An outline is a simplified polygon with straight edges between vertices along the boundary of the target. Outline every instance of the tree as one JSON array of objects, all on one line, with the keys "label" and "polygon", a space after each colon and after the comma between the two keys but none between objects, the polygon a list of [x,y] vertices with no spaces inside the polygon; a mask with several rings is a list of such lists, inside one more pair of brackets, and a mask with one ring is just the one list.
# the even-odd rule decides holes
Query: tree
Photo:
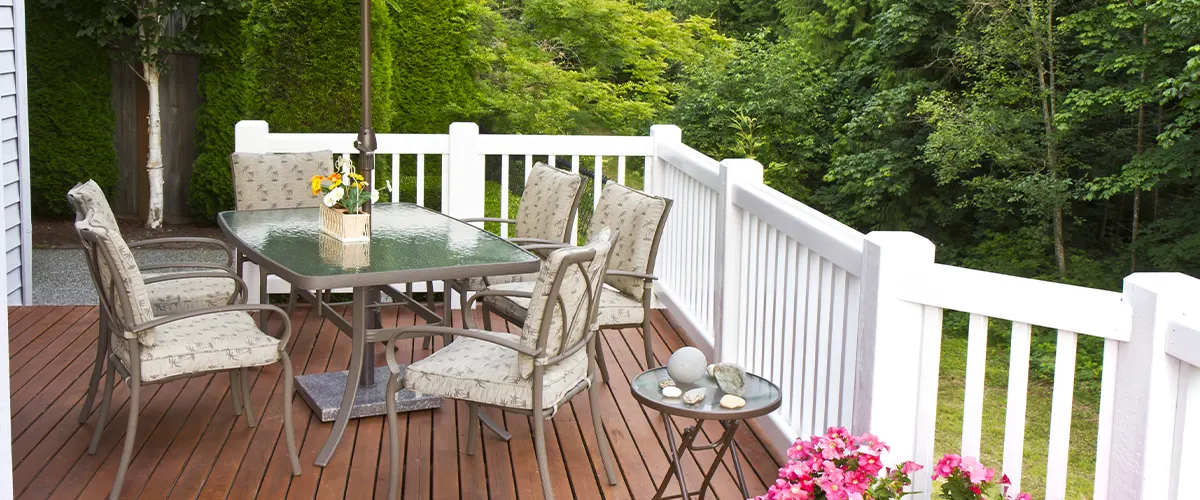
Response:
[{"label": "tree", "polygon": [[61,7],[64,15],[79,26],[79,35],[93,39],[103,46],[118,49],[118,54],[136,70],[147,86],[148,96],[148,154],[146,166],[149,182],[149,211],[146,222],[148,228],[157,228],[161,226],[163,218],[163,177],[161,108],[159,98],[159,84],[170,54],[185,51],[203,53],[209,49],[197,41],[196,25],[201,19],[238,6],[238,0],[43,0],[50,7]]}]

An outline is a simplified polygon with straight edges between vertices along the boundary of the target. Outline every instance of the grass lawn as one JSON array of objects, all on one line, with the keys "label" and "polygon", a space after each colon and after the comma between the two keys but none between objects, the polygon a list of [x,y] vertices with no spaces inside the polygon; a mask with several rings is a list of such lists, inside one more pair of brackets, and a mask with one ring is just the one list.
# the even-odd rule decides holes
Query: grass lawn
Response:
[{"label": "grass lawn", "polygon": [[[936,458],[945,453],[958,453],[961,440],[967,345],[966,338],[949,335],[943,338],[936,430]],[[1091,499],[1095,460],[1098,406],[1098,392],[1080,387],[1095,387],[1077,380],[1071,430],[1067,499]],[[985,465],[999,470],[1002,466],[1008,372],[1007,337],[990,335],[986,372],[981,451],[981,460]],[[1052,393],[1051,383],[1031,378],[1027,407],[1023,465],[1022,489],[1037,498],[1044,498]]]}]

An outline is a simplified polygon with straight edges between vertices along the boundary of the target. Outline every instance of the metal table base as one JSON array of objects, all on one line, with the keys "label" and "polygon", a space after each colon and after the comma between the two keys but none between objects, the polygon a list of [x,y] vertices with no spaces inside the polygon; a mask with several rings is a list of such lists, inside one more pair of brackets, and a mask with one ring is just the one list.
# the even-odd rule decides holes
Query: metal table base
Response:
[{"label": "metal table base", "polygon": [[[348,371],[333,372],[303,375],[295,377],[297,391],[322,422],[331,422],[337,417],[347,382]],[[357,418],[382,415],[386,413],[384,394],[388,378],[390,374],[387,366],[374,367],[375,384],[358,389],[349,418]],[[408,389],[403,389],[396,395],[397,409],[402,412],[441,408],[442,398],[429,395],[420,395]]]},{"label": "metal table base", "polygon": [[[681,443],[677,448],[671,426],[670,416],[662,414],[671,452],[671,467],[658,486],[654,500],[668,500],[678,498],[689,499],[692,494],[702,500],[711,486],[711,480],[717,470],[721,465],[724,454],[733,447],[732,458],[738,482],[738,486],[743,498],[749,498],[744,476],[739,459],[734,435],[741,422],[736,420],[730,421],[720,421],[725,430],[718,441],[696,446],[695,440],[705,420],[696,420],[696,425],[689,427],[683,432]],[[699,490],[694,492],[688,490],[681,464],[681,459],[687,451],[712,450],[716,449],[716,456],[713,463],[706,473]],[[673,475],[677,478],[682,493],[668,496],[663,496]]]}]

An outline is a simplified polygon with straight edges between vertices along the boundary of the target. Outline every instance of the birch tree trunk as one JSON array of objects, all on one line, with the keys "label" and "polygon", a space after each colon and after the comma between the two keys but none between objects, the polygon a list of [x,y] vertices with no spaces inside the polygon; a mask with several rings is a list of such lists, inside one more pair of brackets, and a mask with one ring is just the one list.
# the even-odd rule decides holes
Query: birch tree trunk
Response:
[{"label": "birch tree trunk", "polygon": [[149,206],[146,224],[148,228],[155,229],[162,225],[164,201],[163,197],[164,185],[162,153],[161,107],[159,97],[159,82],[160,78],[159,69],[155,63],[143,63],[143,70],[145,82],[148,88],[149,113],[148,120],[148,157],[146,166],[149,180]]}]

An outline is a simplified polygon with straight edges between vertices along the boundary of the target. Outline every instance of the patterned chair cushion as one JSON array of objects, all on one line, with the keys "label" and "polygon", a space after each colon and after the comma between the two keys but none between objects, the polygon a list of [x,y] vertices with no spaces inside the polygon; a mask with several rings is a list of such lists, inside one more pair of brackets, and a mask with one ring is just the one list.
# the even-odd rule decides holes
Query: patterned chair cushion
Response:
[{"label": "patterned chair cushion", "polygon": [[[644,309],[640,299],[636,299],[622,293],[606,284],[600,295],[600,302],[596,322],[601,328],[618,325],[634,325],[641,324],[644,318]],[[502,296],[492,296],[481,299],[490,307],[509,317],[523,321],[531,299],[522,297]],[[533,288],[533,282],[516,282],[489,286],[488,290],[497,290],[531,292]]]},{"label": "patterned chair cushion", "polygon": [[[518,352],[486,341],[459,336],[455,341],[425,358],[408,366],[404,375],[404,386],[417,392],[511,408],[532,409],[532,378],[519,376],[516,369]],[[586,379],[588,360],[586,350],[581,351],[545,369],[543,377],[543,408],[555,409],[569,391]],[[519,340],[516,335],[486,332],[515,342]]]},{"label": "patterned chair cushion", "polygon": [[567,241],[577,200],[583,184],[583,178],[579,175],[549,166],[538,161],[530,171],[518,208],[515,227],[515,237],[524,238],[536,238],[554,241]]},{"label": "patterned chair cushion", "polygon": [[[228,304],[230,298],[236,290],[236,283],[233,279],[213,278],[184,278],[150,283],[146,284],[154,313],[158,316],[162,316],[185,311]],[[147,278],[172,274],[164,273],[145,272],[142,277]]]},{"label": "patterned chair cushion", "polygon": [[[588,241],[592,241],[593,235],[605,228],[611,228],[620,234],[621,242],[613,248],[609,269],[646,274],[651,264],[651,248],[660,223],[666,215],[668,203],[665,198],[652,196],[642,192],[610,181],[604,187],[589,226]],[[638,278],[609,276],[605,282],[625,294],[641,297],[644,281]]]},{"label": "patterned chair cushion", "polygon": [[[242,312],[225,312],[194,317],[158,326],[157,343],[152,346],[144,346],[140,349],[141,381],[150,382],[184,375],[246,367],[262,366],[277,362],[280,358],[277,339],[261,332],[250,315]],[[130,366],[130,357],[125,343],[114,334],[111,339],[112,349],[126,366]]]},{"label": "patterned chair cushion", "polygon": [[[605,230],[597,234],[596,238],[586,246],[558,249],[551,253],[543,263],[532,291],[532,297],[521,334],[521,344],[535,349],[544,336],[543,356],[547,358],[558,355],[566,348],[574,345],[595,327],[594,320],[589,318],[593,297],[598,297],[603,284],[599,278],[605,270],[615,234]],[[530,377],[536,364],[541,364],[545,361],[518,352],[517,365],[520,377]],[[567,260],[594,250],[594,257],[583,266],[574,264],[564,265]],[[551,296],[553,284],[562,273],[557,298]],[[552,314],[547,327],[543,332],[541,323],[545,314]]]},{"label": "patterned chair cushion", "polygon": [[[81,233],[87,232],[97,236],[96,248],[89,250],[96,253],[99,263],[99,283],[95,283],[112,304],[117,319],[127,328],[152,320],[155,316],[149,294],[133,254],[121,236],[119,229],[102,191],[95,182],[90,180],[75,187],[68,192],[68,198],[77,210],[76,230]],[[149,346],[155,344],[155,330],[151,329],[139,333],[137,337],[141,343]],[[124,331],[126,338],[133,338],[134,334]]]},{"label": "patterned chair cushion", "polygon": [[333,172],[333,151],[326,150],[312,152],[267,154],[234,152],[231,157],[236,210],[251,210],[281,208],[314,207],[321,205],[321,197],[313,196],[308,189],[310,179],[315,175],[327,175]]}]

